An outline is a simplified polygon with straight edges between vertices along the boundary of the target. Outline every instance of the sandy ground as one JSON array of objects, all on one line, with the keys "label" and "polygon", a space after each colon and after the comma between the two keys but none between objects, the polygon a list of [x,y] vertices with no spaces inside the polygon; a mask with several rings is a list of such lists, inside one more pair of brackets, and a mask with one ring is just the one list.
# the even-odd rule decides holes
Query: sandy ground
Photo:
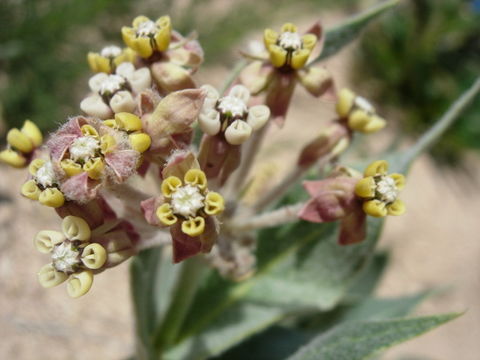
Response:
[{"label": "sandy ground", "polygon": [[[420,290],[451,286],[443,295],[430,298],[418,309],[417,314],[429,314],[467,310],[464,315],[450,324],[387,352],[385,359],[397,360],[411,354],[422,355],[426,359],[445,360],[449,359],[476,360],[480,355],[480,253],[478,211],[480,204],[478,189],[480,178],[479,158],[471,158],[476,174],[469,179],[451,172],[441,172],[425,156],[413,168],[403,195],[409,209],[405,216],[389,219],[380,246],[392,252],[391,265],[378,290],[379,296],[396,296],[410,294]],[[24,173],[1,167],[0,172],[0,194],[11,196],[11,202],[0,202],[0,339],[0,359],[35,360],[89,359],[116,360],[127,357],[133,350],[133,324],[128,286],[128,265],[124,264],[97,276],[92,290],[80,300],[69,299],[63,285],[46,291],[37,284],[36,272],[47,260],[47,256],[36,252],[32,244],[33,234],[42,229],[59,229],[59,222],[53,213],[16,195]],[[332,115],[333,104],[314,102],[299,89],[285,129],[281,132],[273,128],[260,155],[265,161],[277,158],[275,165],[279,172],[289,166],[293,154],[303,144],[297,139],[310,139]],[[346,67],[343,61],[328,64],[331,71],[338,74]],[[220,79],[225,70],[204,73],[204,79]],[[276,156],[283,156],[282,161]]]}]

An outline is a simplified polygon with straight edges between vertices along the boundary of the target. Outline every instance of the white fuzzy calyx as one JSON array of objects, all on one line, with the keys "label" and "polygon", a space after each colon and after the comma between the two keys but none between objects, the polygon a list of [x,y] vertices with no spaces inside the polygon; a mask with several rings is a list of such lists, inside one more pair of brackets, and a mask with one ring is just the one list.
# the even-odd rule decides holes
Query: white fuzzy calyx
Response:
[{"label": "white fuzzy calyx", "polygon": [[100,149],[100,144],[98,140],[92,137],[88,136],[83,136],[74,140],[74,141],[69,148],[70,156],[74,161],[81,160],[86,161],[91,158],[95,156],[96,152]]},{"label": "white fuzzy calyx", "polygon": [[219,99],[218,108],[221,113],[225,115],[228,115],[233,117],[244,116],[248,109],[244,101],[239,98],[234,96],[229,95]]},{"label": "white fuzzy calyx", "polygon": [[122,53],[122,49],[120,47],[113,45],[109,46],[107,46],[102,49],[100,53],[101,56],[103,57],[110,58],[114,58],[118,56]]},{"label": "white fuzzy calyx", "polygon": [[278,43],[280,46],[286,50],[296,50],[301,48],[302,46],[302,40],[299,34],[295,32],[284,32],[279,36]]},{"label": "white fuzzy calyx", "polygon": [[143,37],[147,37],[155,35],[158,30],[158,28],[154,21],[149,20],[139,24],[136,31],[137,36]]},{"label": "white fuzzy calyx", "polygon": [[172,195],[171,205],[174,213],[181,215],[185,217],[194,217],[199,210],[204,207],[204,201],[205,197],[201,194],[199,188],[195,186],[190,185],[186,185],[177,189]]},{"label": "white fuzzy calyx", "polygon": [[67,273],[70,272],[74,272],[76,265],[80,264],[80,251],[76,249],[71,242],[63,242],[53,248],[52,255],[52,263],[56,270]]},{"label": "white fuzzy calyx", "polygon": [[114,74],[113,75],[109,75],[101,84],[99,92],[102,95],[108,94],[112,94],[119,90],[126,84],[126,80],[122,76]]},{"label": "white fuzzy calyx", "polygon": [[354,101],[356,106],[361,109],[367,112],[368,113],[374,113],[375,111],[374,107],[373,106],[369,101],[364,98],[360,96],[357,96]]},{"label": "white fuzzy calyx", "polygon": [[383,176],[377,183],[376,191],[378,192],[380,196],[380,200],[381,200],[387,203],[391,203],[395,201],[398,195],[398,190],[396,186],[395,182],[392,178],[387,176]]},{"label": "white fuzzy calyx", "polygon": [[47,161],[38,169],[35,175],[35,178],[37,182],[38,183],[44,187],[48,187],[52,186],[55,182],[56,177],[53,169],[53,165],[51,161]]}]

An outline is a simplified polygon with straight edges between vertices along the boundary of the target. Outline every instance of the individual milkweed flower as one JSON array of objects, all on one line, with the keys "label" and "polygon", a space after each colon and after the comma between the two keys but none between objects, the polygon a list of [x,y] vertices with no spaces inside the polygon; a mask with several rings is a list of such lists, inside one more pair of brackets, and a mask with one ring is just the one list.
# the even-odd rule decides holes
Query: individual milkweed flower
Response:
[{"label": "individual milkweed flower", "polygon": [[203,51],[198,42],[191,37],[186,38],[172,29],[171,21],[168,16],[162,16],[155,22],[144,16],[138,16],[133,21],[133,27],[122,27],[122,33],[123,39],[126,45],[137,52],[139,56],[144,60],[140,61],[150,67],[155,82],[159,91],[164,95],[171,92],[195,87],[192,75],[203,61]]},{"label": "individual milkweed flower", "polygon": [[115,266],[127,259],[135,253],[131,237],[124,228],[124,224],[120,220],[105,224],[101,227],[92,230],[85,220],[76,216],[66,216],[62,222],[62,232],[47,230],[40,231],[35,237],[34,242],[35,246],[39,252],[51,255],[51,262],[41,268],[38,274],[38,280],[43,287],[48,288],[56,286],[67,281],[67,292],[69,296],[76,298],[86,294],[92,286],[94,274],[98,274],[107,268]]},{"label": "individual milkweed flower", "polygon": [[129,48],[125,48],[123,49],[119,47],[114,45],[110,45],[103,48],[99,53],[95,52],[89,52],[87,56],[87,60],[90,67],[93,72],[101,72],[109,74],[115,72],[116,67],[125,62],[133,62],[136,55],[134,51]]},{"label": "individual milkweed flower", "polygon": [[385,120],[377,115],[372,105],[366,100],[347,89],[342,89],[339,93],[337,99],[336,108],[339,118],[329,122],[316,138],[315,138],[303,148],[297,162],[300,167],[308,167],[316,163],[319,159],[327,157],[337,157],[347,149],[355,132],[370,134],[374,133],[384,128],[386,124]]},{"label": "individual milkweed flower", "polygon": [[263,92],[267,95],[265,102],[272,112],[272,117],[279,125],[283,124],[296,83],[300,82],[309,93],[316,97],[329,93],[333,88],[333,83],[330,73],[322,67],[314,67],[307,63],[317,44],[320,51],[324,40],[322,28],[318,23],[311,27],[304,35],[300,35],[296,26],[290,23],[283,24],[280,34],[270,29],[266,29],[264,33],[264,41],[265,51],[255,54],[243,53],[247,57],[255,60],[245,68],[240,75],[240,82],[248,88],[254,96]]},{"label": "individual milkweed flower", "polygon": [[16,128],[11,129],[7,134],[7,148],[0,152],[0,162],[2,162],[16,168],[26,167],[31,160],[36,149],[39,148],[43,141],[43,137],[40,130],[38,128],[32,121],[26,120],[20,130]]},{"label": "individual milkweed flower", "polygon": [[134,112],[136,105],[136,96],[141,92],[151,87],[152,83],[150,71],[147,67],[136,69],[132,63],[124,62],[117,67],[114,74],[99,73],[90,78],[89,84],[92,94],[88,96],[80,103],[80,107],[86,114],[103,119],[111,118],[114,113],[123,112]]},{"label": "individual milkweed flower", "polygon": [[401,174],[394,173],[392,174],[387,174],[388,164],[385,160],[379,160],[372,163],[365,169],[364,178],[360,180],[356,183],[355,190],[356,195],[363,199],[363,210],[369,215],[376,217],[383,217],[387,215],[402,215],[405,211],[405,205],[398,197],[399,191],[403,189],[405,185],[405,177]]},{"label": "individual milkweed flower", "polygon": [[63,205],[65,201],[65,197],[60,188],[60,180],[59,173],[51,159],[36,158],[29,164],[29,172],[31,176],[31,179],[24,183],[21,189],[21,194],[27,198],[38,201],[43,205],[55,208],[57,208]]},{"label": "individual milkweed flower", "polygon": [[385,119],[377,115],[374,107],[364,98],[355,94],[355,93],[348,89],[342,89],[338,95],[338,101],[336,105],[336,110],[341,119],[345,119],[350,129],[356,131],[363,133],[373,133],[378,131],[385,127],[386,123]]},{"label": "individual milkweed flower", "polygon": [[127,46],[137,52],[142,58],[148,58],[156,51],[162,52],[168,49],[171,39],[171,33],[172,29],[170,17],[168,16],[163,16],[156,20],[155,22],[144,16],[138,16],[133,20],[132,27],[122,27],[122,36],[124,41]]},{"label": "individual milkweed flower", "polygon": [[197,160],[192,152],[178,152],[173,155],[162,172],[164,179],[161,185],[162,197],[146,200],[141,204],[147,221],[151,224],[170,228],[174,252],[174,262],[181,261],[200,252],[209,252],[213,245],[218,234],[218,224],[216,217],[224,211],[224,200],[221,194],[208,190],[206,174],[199,169]]},{"label": "individual milkweed flower", "polygon": [[340,230],[338,242],[342,245],[346,245],[360,242],[365,238],[366,232],[366,216],[362,208],[362,204],[355,194],[355,185],[358,181],[359,175],[351,169],[340,167],[333,171],[331,175],[326,179],[315,181],[306,181],[302,184],[311,198],[300,211],[298,215],[300,219],[316,223],[323,223],[327,222],[340,221]]},{"label": "individual milkweed flower", "polygon": [[119,184],[135,173],[140,157],[140,153],[132,148],[126,133],[114,129],[95,119],[78,116],[71,119],[51,137],[47,144],[53,161],[61,170],[63,177],[60,188],[67,199],[84,203],[97,195],[97,190],[102,183]]},{"label": "individual milkweed flower", "polygon": [[270,111],[268,107],[264,105],[259,105],[248,107],[248,101],[250,97],[250,93],[246,87],[242,85],[237,85],[231,88],[226,96],[221,97],[216,89],[209,85],[205,85],[200,88],[207,92],[207,96],[199,116],[199,125],[202,131],[207,134],[213,136],[222,133],[228,143],[232,145],[240,145],[249,139],[253,131],[257,131],[266,124],[270,116]]}]

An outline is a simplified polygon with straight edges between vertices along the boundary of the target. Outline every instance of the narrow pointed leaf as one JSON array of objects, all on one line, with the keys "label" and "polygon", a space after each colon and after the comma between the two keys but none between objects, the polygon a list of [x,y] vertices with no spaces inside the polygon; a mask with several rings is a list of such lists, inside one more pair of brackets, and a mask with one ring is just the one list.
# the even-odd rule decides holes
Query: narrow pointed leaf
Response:
[{"label": "narrow pointed leaf", "polygon": [[398,4],[398,0],[386,0],[360,14],[355,16],[343,23],[331,29],[327,30],[324,47],[322,53],[313,61],[316,62],[322,60],[334,55],[347,45],[358,37],[362,29],[366,27],[370,22],[386,11]]},{"label": "narrow pointed leaf", "polygon": [[345,323],[318,337],[292,355],[286,360],[361,360],[366,359],[379,352],[399,343],[410,339],[420,335],[453,319],[459,316],[459,314],[450,314],[395,320],[373,321]]}]

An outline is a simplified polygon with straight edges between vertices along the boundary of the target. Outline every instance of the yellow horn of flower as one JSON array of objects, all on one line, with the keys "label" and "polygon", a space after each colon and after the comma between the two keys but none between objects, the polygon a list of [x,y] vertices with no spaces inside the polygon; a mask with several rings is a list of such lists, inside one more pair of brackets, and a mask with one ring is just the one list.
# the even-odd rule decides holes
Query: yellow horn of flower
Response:
[{"label": "yellow horn of flower", "polygon": [[67,292],[69,296],[73,298],[77,298],[86,294],[90,289],[92,285],[93,281],[93,274],[91,270],[86,270],[79,273],[72,274],[67,284]]},{"label": "yellow horn of flower", "polygon": [[36,248],[39,252],[47,254],[53,250],[54,246],[61,243],[66,239],[64,235],[57,231],[47,230],[43,230],[38,232],[34,239],[34,244]]},{"label": "yellow horn of flower", "polygon": [[33,144],[29,137],[23,133],[19,130],[14,128],[9,131],[7,135],[7,141],[13,148],[17,149],[23,153],[30,153],[33,149]]},{"label": "yellow horn of flower", "polygon": [[92,158],[94,159],[90,159],[84,164],[83,169],[88,174],[89,178],[96,180],[100,179],[102,176],[103,171],[105,167],[105,165],[101,158]]},{"label": "yellow horn of flower", "polygon": [[43,205],[55,208],[62,206],[64,204],[65,200],[63,193],[58,189],[56,188],[47,188],[40,193],[38,200]]},{"label": "yellow horn of flower", "polygon": [[170,198],[172,194],[176,189],[182,185],[182,181],[177,177],[175,176],[170,176],[167,178],[162,182],[161,189],[162,194],[167,198]]},{"label": "yellow horn of flower", "polygon": [[60,162],[60,164],[62,168],[65,172],[68,177],[70,177],[78,174],[83,172],[82,166],[74,161],[70,159],[65,159]]},{"label": "yellow horn of flower", "polygon": [[205,212],[209,215],[216,215],[224,211],[224,199],[219,193],[215,192],[210,192],[206,195],[205,204]]},{"label": "yellow horn of flower", "polygon": [[107,254],[105,248],[99,244],[95,243],[91,243],[84,248],[82,253],[81,260],[86,267],[90,269],[98,269],[102,267],[105,263],[107,259]]},{"label": "yellow horn of flower", "polygon": [[202,170],[198,169],[191,169],[189,170],[188,170],[184,177],[184,180],[186,184],[197,186],[201,189],[205,189],[207,185],[207,181],[205,173]]},{"label": "yellow horn of flower", "polygon": [[6,149],[0,152],[0,162],[2,162],[13,167],[18,168],[23,168],[26,164],[26,159],[22,155],[15,151],[11,149]]},{"label": "yellow horn of flower", "polygon": [[91,235],[91,231],[89,226],[85,220],[79,217],[73,216],[66,216],[62,222],[62,231],[68,239],[73,241],[75,240],[86,241],[90,239]]},{"label": "yellow horn of flower", "polygon": [[205,226],[205,221],[203,217],[199,216],[198,216],[194,218],[191,218],[182,222],[181,228],[182,232],[192,237],[195,237],[200,235],[204,232]]},{"label": "yellow horn of flower", "polygon": [[41,192],[40,188],[39,188],[34,180],[30,180],[23,184],[23,185],[21,189],[21,194],[27,198],[33,200],[39,200],[39,199]]},{"label": "yellow horn of flower", "polygon": [[32,121],[28,120],[26,120],[23,125],[20,131],[28,137],[35,147],[39,147],[42,143],[43,141],[43,137],[41,132],[37,126]]},{"label": "yellow horn of flower", "polygon": [[40,269],[38,273],[38,280],[41,286],[45,288],[50,288],[58,285],[64,282],[69,277],[65,273],[55,270],[52,264],[47,264]]},{"label": "yellow horn of flower", "polygon": [[125,112],[123,112],[115,114],[115,120],[118,126],[122,129],[126,131],[138,131],[142,129],[142,123],[141,119],[137,116],[133,114]]},{"label": "yellow horn of flower", "polygon": [[164,225],[169,226],[175,224],[178,220],[178,219],[173,213],[171,208],[169,204],[165,203],[160,206],[156,211],[156,215],[160,222],[161,221]]}]

